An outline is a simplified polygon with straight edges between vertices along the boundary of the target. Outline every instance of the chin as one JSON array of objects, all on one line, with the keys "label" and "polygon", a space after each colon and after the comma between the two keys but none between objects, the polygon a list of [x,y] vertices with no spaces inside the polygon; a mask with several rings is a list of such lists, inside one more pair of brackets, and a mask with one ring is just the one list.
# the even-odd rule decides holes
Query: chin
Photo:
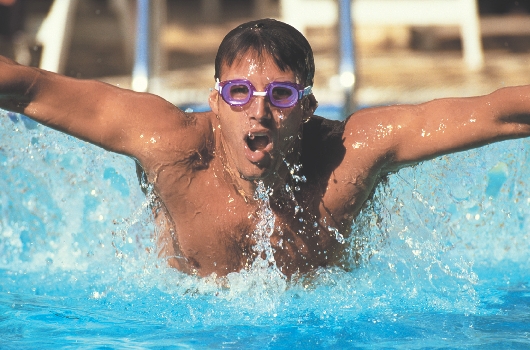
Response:
[{"label": "chin", "polygon": [[245,157],[245,159],[238,165],[240,165],[237,169],[242,179],[249,180],[249,181],[262,180],[268,177],[273,173],[276,167],[276,163],[273,158],[268,155],[262,158],[259,162],[254,162],[249,159]]},{"label": "chin", "polygon": [[243,179],[250,181],[256,181],[263,180],[270,176],[272,172],[272,170],[267,168],[261,169],[257,168],[259,169],[249,170],[250,169],[244,170],[239,170],[240,177]]}]

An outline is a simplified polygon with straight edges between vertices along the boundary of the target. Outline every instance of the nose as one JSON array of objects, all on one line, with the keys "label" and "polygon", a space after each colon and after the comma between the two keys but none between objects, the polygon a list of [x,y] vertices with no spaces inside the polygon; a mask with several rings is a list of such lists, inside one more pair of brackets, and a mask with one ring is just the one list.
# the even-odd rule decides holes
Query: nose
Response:
[{"label": "nose", "polygon": [[270,103],[267,100],[265,96],[253,96],[250,102],[248,108],[247,113],[249,117],[257,120],[258,122],[263,123],[264,121],[268,121],[272,119],[272,112],[270,107]]}]

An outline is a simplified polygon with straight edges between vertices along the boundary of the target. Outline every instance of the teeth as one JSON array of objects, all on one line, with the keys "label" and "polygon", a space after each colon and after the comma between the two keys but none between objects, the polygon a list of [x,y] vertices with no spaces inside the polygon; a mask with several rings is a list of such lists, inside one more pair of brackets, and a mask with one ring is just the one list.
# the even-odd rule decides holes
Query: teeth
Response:
[{"label": "teeth", "polygon": [[250,140],[252,140],[256,137],[268,136],[267,135],[266,133],[253,133],[249,132],[248,135],[247,135]]},{"label": "teeth", "polygon": [[264,150],[271,141],[269,136],[268,133],[261,132],[257,132],[255,133],[249,132],[247,135],[246,142],[250,150],[254,151],[255,152]]}]

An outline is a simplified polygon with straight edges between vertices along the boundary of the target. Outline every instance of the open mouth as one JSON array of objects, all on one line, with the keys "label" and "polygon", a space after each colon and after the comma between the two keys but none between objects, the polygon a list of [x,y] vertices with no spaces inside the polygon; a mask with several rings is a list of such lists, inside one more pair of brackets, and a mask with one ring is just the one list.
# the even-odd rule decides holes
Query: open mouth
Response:
[{"label": "open mouth", "polygon": [[250,150],[254,152],[258,151],[262,151],[269,145],[270,141],[270,139],[268,135],[264,134],[249,134],[246,138],[246,142]]}]

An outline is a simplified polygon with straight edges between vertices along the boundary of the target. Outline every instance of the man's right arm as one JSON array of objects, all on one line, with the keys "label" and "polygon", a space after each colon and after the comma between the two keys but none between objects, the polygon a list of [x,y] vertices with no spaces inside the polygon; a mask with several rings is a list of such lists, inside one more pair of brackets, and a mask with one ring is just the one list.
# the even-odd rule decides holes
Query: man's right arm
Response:
[{"label": "man's right arm", "polygon": [[118,88],[98,81],[74,79],[32,67],[26,67],[0,56],[0,108],[21,113],[45,125],[104,148],[111,151],[136,157],[146,148],[145,140],[150,140],[153,135],[161,130],[175,129],[183,118],[183,112],[168,102],[157,96]]}]

